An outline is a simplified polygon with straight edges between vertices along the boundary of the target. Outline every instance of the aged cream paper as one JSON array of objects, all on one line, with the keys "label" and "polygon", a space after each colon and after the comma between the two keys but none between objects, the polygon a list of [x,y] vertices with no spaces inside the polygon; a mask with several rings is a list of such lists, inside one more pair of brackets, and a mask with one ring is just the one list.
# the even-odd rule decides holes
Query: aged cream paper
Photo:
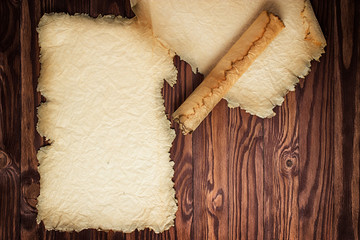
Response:
[{"label": "aged cream paper", "polygon": [[93,19],[85,15],[50,14],[42,17],[38,27],[39,39],[41,50],[41,72],[39,80],[38,89],[47,100],[38,109],[38,132],[50,141],[51,145],[41,148],[38,152],[40,183],[40,195],[38,199],[38,222],[43,221],[46,228],[64,231],[80,230],[90,228],[130,232],[136,229],[150,228],[157,232],[164,231],[174,224],[175,213],[177,209],[172,179],[174,163],[170,161],[169,150],[175,135],[165,114],[161,90],[165,78],[171,84],[175,83],[177,73],[172,61],[173,55],[153,38],[151,30],[132,20],[108,16]]},{"label": "aged cream paper", "polygon": [[281,105],[288,91],[293,91],[299,77],[305,77],[310,72],[310,63],[312,59],[319,59],[324,50],[326,42],[312,8],[309,0],[184,0],[131,0],[134,11],[139,19],[152,27],[155,36],[192,66],[194,71],[198,70],[206,76],[215,66],[223,56],[256,18],[262,10],[266,10],[279,16],[284,23],[285,27],[277,37],[254,62],[229,91],[225,97],[228,101],[230,107],[241,107],[250,113],[263,118],[275,116],[273,110],[274,106]]}]

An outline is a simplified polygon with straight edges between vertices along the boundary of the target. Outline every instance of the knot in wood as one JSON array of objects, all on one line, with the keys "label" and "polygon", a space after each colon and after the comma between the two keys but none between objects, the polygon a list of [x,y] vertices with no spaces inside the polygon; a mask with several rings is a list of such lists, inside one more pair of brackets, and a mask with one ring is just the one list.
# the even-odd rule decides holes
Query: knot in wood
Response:
[{"label": "knot in wood", "polygon": [[280,161],[280,173],[284,176],[289,178],[297,175],[298,173],[298,158],[296,153],[292,152],[283,152],[285,153],[281,154]]},{"label": "knot in wood", "polygon": [[32,182],[30,185],[23,185],[22,188],[22,192],[25,199],[29,206],[33,207],[31,208],[36,208],[37,202],[37,197],[39,196],[40,192],[40,188],[39,183]]},{"label": "knot in wood", "polygon": [[292,167],[293,163],[291,159],[288,159],[286,162],[286,166],[288,167]]},{"label": "knot in wood", "polygon": [[40,184],[39,182],[40,178],[39,174],[36,170],[30,169],[22,173],[22,179],[21,188],[22,194],[27,204],[25,209],[24,207],[24,211],[28,211],[29,213],[35,211],[36,211],[37,199],[40,193]]},{"label": "knot in wood", "polygon": [[215,196],[212,200],[212,207],[214,211],[217,211],[222,209],[224,202],[224,196],[223,196],[224,194],[221,188],[216,194]]},{"label": "knot in wood", "polygon": [[10,156],[9,158],[8,153],[7,155],[4,151],[0,150],[0,170],[4,169],[5,168],[9,165],[10,165],[11,161]]}]

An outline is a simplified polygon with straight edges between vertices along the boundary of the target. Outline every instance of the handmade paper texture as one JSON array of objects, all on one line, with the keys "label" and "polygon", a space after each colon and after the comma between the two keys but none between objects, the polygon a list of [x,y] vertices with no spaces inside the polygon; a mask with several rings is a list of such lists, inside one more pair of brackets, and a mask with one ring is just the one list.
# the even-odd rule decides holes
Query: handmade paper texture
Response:
[{"label": "handmade paper texture", "polygon": [[230,107],[241,107],[250,113],[263,118],[274,116],[273,107],[282,104],[284,97],[289,91],[293,91],[299,77],[305,77],[310,72],[310,63],[312,59],[318,60],[323,52],[326,42],[312,8],[309,0],[195,0],[131,0],[134,11],[139,19],[152,27],[155,36],[192,66],[193,72],[197,70],[206,76],[254,20],[262,10],[266,10],[279,16],[284,23],[285,28],[258,58],[254,62],[229,91],[225,97],[228,101]]},{"label": "handmade paper texture", "polygon": [[166,116],[161,91],[165,78],[171,84],[175,83],[177,72],[173,65],[172,54],[153,38],[151,30],[132,20],[108,16],[93,19],[85,15],[50,14],[42,17],[38,27],[39,39],[41,50],[41,72],[39,80],[38,89],[47,100],[38,109],[38,132],[49,140],[50,146],[42,147],[38,152],[40,183],[40,195],[38,199],[38,222],[43,221],[46,228],[64,231],[80,230],[88,228],[129,232],[148,227],[157,232],[164,231],[174,224],[175,213],[177,209],[172,179],[173,173],[173,164],[170,160],[169,151],[175,135]]}]

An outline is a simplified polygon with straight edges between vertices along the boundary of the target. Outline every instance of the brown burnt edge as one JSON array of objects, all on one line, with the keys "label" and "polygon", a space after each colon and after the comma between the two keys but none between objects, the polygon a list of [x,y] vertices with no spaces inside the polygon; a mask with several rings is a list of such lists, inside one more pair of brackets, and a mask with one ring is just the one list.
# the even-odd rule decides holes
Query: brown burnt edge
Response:
[{"label": "brown burnt edge", "polygon": [[173,119],[175,123],[176,122],[178,125],[179,123],[179,127],[183,135],[186,135],[190,133],[190,134],[195,130],[187,128],[180,120],[180,117],[184,115],[180,115],[179,117]]},{"label": "brown burnt edge", "polygon": [[305,33],[304,40],[308,41],[312,43],[317,46],[324,48],[326,45],[326,43],[324,44],[315,37],[310,28],[311,28],[311,22],[306,15],[307,11],[308,11],[309,7],[307,6],[308,0],[304,0],[304,6],[300,14],[303,20],[303,25],[307,24],[307,28],[305,29]]}]

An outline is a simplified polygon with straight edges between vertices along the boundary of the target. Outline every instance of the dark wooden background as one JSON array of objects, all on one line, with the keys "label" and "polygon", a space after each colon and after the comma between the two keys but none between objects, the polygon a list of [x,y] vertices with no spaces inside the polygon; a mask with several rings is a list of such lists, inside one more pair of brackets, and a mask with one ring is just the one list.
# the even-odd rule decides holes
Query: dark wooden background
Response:
[{"label": "dark wooden background", "polygon": [[[100,14],[112,14],[133,17],[128,0],[0,0],[0,176],[0,239],[203,239],[359,239],[359,206],[360,96],[360,0],[312,0],[313,6],[327,41],[328,45],[320,63],[314,62],[309,76],[296,87],[296,91],[288,94],[282,107],[276,107],[276,117],[264,120],[250,115],[238,109],[227,109],[225,101],[221,102],[192,135],[183,137],[174,124],[178,134],[170,154],[175,162],[175,174],[174,179],[179,208],[176,218],[176,226],[159,235],[149,230],[137,231],[130,234],[85,230],[79,233],[67,233],[44,230],[44,225],[36,225],[36,198],[39,193],[39,175],[37,171],[36,150],[45,143],[35,130],[36,120],[36,108],[41,101],[41,96],[35,91],[40,67],[38,60],[39,50],[37,40],[36,27],[41,16],[47,12],[88,13],[94,17]],[[164,84],[164,94],[167,113],[171,114],[202,80],[202,75],[194,75],[187,64],[176,57],[174,61],[179,70],[179,81],[173,89]]]}]

